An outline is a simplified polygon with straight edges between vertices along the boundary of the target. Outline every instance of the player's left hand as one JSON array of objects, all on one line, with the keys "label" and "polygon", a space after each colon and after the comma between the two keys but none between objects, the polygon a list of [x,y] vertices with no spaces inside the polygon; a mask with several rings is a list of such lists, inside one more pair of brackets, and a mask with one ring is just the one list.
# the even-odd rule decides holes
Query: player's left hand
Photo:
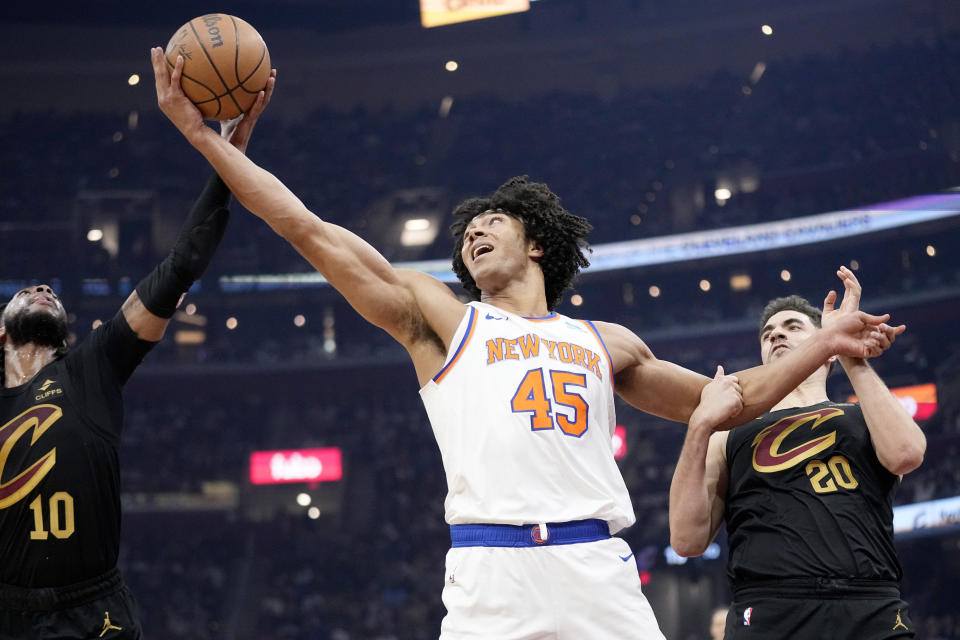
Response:
[{"label": "player's left hand", "polygon": [[254,127],[258,119],[269,103],[275,86],[276,78],[276,69],[272,69],[269,75],[264,90],[260,91],[254,103],[248,111],[230,120],[220,121],[221,135],[243,153],[245,153]]},{"label": "player's left hand", "polygon": [[862,288],[854,273],[844,265],[837,270],[837,275],[844,284],[844,295],[839,307],[835,307],[837,293],[833,289],[828,293],[824,301],[821,322],[822,328],[835,333],[835,350],[838,355],[850,357],[867,358],[878,356],[890,347],[898,336],[906,330],[905,325],[893,326],[887,324],[890,315],[876,316],[867,314],[859,310]]}]

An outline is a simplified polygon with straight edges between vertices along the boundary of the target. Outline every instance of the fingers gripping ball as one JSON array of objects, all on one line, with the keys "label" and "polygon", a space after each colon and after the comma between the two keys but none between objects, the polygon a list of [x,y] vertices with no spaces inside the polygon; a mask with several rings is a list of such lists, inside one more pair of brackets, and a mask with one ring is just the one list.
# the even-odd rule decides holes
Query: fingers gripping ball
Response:
[{"label": "fingers gripping ball", "polygon": [[271,69],[269,53],[261,36],[252,26],[240,18],[220,13],[203,15],[193,19],[177,30],[165,48],[165,59],[172,72],[179,54],[185,60],[180,84],[186,96],[199,108],[206,120],[229,120],[248,110],[253,105],[259,92],[265,88]]}]

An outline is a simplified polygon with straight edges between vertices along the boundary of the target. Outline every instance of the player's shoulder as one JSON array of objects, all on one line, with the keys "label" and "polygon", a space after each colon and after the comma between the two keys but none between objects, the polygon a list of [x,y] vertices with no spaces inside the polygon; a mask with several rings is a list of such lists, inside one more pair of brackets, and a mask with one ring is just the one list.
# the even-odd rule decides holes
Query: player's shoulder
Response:
[{"label": "player's shoulder", "polygon": [[590,321],[590,322],[606,345],[611,351],[616,350],[625,350],[629,352],[635,352],[638,354],[645,354],[649,351],[646,345],[638,335],[624,325],[616,323],[603,321]]},{"label": "player's shoulder", "polygon": [[639,337],[632,331],[625,326],[621,324],[606,321],[594,320],[583,320],[590,323],[604,339],[639,340]]}]

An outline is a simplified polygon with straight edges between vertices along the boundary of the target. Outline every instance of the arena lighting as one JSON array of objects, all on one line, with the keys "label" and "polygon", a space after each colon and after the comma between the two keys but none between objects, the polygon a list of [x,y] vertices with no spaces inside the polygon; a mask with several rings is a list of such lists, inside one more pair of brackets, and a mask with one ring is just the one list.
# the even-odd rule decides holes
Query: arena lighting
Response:
[{"label": "arena lighting", "polygon": [[430,221],[426,219],[420,218],[416,218],[414,219],[408,219],[404,225],[404,229],[408,231],[423,231],[430,228]]},{"label": "arena lighting", "polygon": [[438,116],[441,118],[447,118],[449,115],[454,102],[454,98],[448,95],[442,98],[438,112]]},{"label": "arena lighting", "polygon": [[103,239],[103,230],[94,228],[89,230],[86,237],[88,241],[93,242],[97,242]]},{"label": "arena lighting", "polygon": [[203,344],[206,339],[206,334],[203,330],[187,329],[176,330],[174,334],[174,342],[177,344]]},{"label": "arena lighting", "polygon": [[752,285],[752,279],[750,275],[745,273],[735,274],[730,277],[730,288],[735,291],[746,291],[750,289]]},{"label": "arena lighting", "polygon": [[128,81],[127,80],[129,86],[134,86],[138,85],[140,81],[140,77],[139,74],[131,74],[133,75],[129,76]]},{"label": "arena lighting", "polygon": [[431,244],[436,237],[438,230],[437,226],[431,220],[424,218],[413,218],[405,221],[403,228],[401,232],[400,241],[403,246],[423,246]]},{"label": "arena lighting", "polygon": [[445,69],[449,72],[453,72],[457,70],[459,66],[456,60],[448,60],[445,65]]}]

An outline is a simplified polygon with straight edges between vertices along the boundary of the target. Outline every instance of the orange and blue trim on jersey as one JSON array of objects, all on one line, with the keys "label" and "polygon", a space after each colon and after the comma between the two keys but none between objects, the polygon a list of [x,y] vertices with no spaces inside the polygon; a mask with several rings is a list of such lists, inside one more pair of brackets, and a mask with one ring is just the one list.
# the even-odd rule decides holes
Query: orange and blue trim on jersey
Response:
[{"label": "orange and blue trim on jersey", "polygon": [[468,321],[468,326],[463,336],[452,357],[444,367],[434,376],[433,381],[438,384],[442,379],[459,359],[473,334],[476,327],[477,318],[477,314],[476,310],[473,306],[469,306],[469,311],[470,315]]},{"label": "orange and blue trim on jersey", "polygon": [[610,372],[610,378],[611,386],[615,386],[614,381],[614,372],[612,359],[603,339],[594,325],[590,320],[580,320],[595,336],[603,349],[608,361]]}]

